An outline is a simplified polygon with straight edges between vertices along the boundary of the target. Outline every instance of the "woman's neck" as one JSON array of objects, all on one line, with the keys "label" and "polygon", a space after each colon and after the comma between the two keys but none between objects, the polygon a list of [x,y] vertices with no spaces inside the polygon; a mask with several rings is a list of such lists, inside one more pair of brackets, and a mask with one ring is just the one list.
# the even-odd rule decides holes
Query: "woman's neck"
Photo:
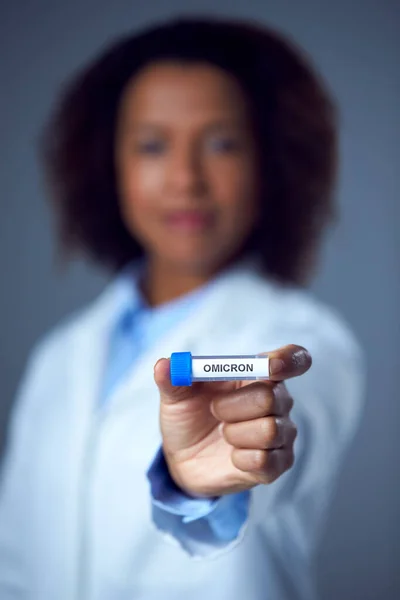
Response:
[{"label": "woman's neck", "polygon": [[191,292],[204,285],[213,277],[214,273],[206,273],[202,271],[197,272],[181,269],[177,269],[176,266],[158,262],[148,259],[141,283],[142,291],[150,306],[157,306],[175,299]]}]

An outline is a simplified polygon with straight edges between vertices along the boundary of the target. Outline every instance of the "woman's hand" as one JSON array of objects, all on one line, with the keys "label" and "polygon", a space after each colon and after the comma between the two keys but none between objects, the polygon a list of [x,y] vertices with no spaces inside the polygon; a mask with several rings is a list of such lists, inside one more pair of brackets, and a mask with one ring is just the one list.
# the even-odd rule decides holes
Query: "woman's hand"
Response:
[{"label": "woman's hand", "polygon": [[173,387],[170,382],[168,358],[159,360],[155,367],[155,380],[159,388],[161,402],[160,419],[164,454],[172,477],[178,486],[189,495],[213,497],[249,489],[258,484],[271,483],[292,466],[294,459],[293,446],[297,431],[289,415],[294,402],[282,380],[304,374],[311,367],[311,357],[303,347],[291,345],[269,353],[271,380],[254,382],[242,381],[196,383],[190,387]]}]

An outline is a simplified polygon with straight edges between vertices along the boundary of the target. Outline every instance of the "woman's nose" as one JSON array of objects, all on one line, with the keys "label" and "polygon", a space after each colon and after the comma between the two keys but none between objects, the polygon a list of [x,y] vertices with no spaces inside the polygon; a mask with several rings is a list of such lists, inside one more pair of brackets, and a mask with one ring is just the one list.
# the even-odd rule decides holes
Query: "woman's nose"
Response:
[{"label": "woman's nose", "polygon": [[185,194],[197,194],[204,193],[206,186],[206,179],[200,151],[196,148],[190,148],[185,147],[176,149],[171,153],[167,171],[167,176],[170,187],[176,193]]}]

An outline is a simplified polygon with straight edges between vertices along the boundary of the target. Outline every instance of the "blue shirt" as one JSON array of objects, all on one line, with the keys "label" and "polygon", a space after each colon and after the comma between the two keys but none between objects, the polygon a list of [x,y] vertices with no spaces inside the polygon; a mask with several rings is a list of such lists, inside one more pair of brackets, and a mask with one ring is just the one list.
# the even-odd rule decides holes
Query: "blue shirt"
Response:
[{"label": "blue shirt", "polygon": [[[106,404],[114,388],[129,370],[136,359],[164,334],[195,310],[209,290],[207,285],[178,299],[153,308],[148,305],[140,291],[139,284],[141,269],[129,268],[121,276],[123,285],[127,285],[126,305],[117,319],[109,340],[108,359],[100,399],[101,405]],[[158,451],[147,473],[150,485],[153,508],[159,511],[163,523],[162,527],[179,538],[179,529],[189,523],[203,519],[211,530],[217,542],[227,542],[235,539],[247,518],[250,493],[245,492],[214,498],[192,498],[177,487],[169,473],[163,452],[162,446]]]}]

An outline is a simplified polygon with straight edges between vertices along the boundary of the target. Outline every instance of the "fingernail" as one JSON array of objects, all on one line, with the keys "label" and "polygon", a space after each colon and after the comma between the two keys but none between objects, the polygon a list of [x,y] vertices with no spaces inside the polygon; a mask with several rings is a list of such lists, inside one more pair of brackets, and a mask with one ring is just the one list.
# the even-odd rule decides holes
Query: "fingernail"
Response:
[{"label": "fingernail", "polygon": [[275,375],[280,373],[283,372],[285,365],[284,361],[281,359],[276,358],[272,358],[269,362],[269,369],[270,375]]}]

